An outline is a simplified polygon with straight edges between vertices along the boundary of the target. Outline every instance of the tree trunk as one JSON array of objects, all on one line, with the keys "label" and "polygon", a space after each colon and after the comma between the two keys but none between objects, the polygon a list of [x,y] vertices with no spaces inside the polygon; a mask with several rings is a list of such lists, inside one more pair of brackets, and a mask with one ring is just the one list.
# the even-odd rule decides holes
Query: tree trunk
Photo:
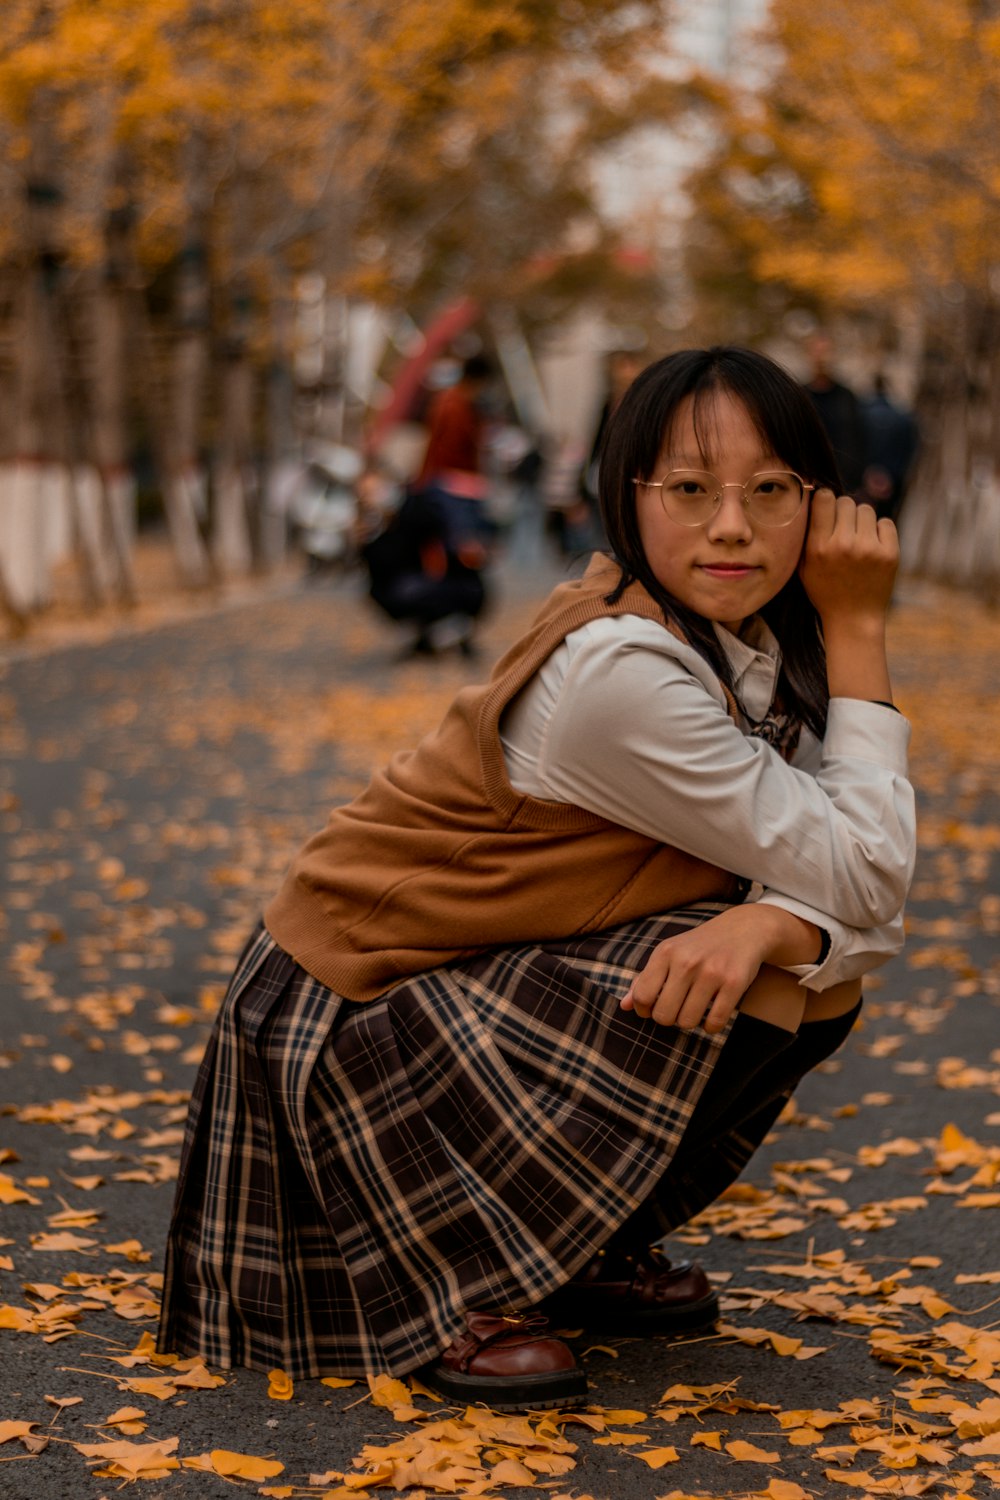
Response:
[{"label": "tree trunk", "polygon": [[127,460],[125,367],[126,347],[124,312],[120,288],[110,263],[93,283],[88,301],[92,317],[91,341],[94,352],[92,394],[92,448],[100,490],[104,547],[117,594],[127,603],[135,603],[136,591],[132,553],[135,534],[135,485]]},{"label": "tree trunk", "polygon": [[128,366],[143,373],[137,388],[145,413],[170,537],[181,582],[192,587],[202,587],[210,578],[209,558],[201,536],[199,517],[205,514],[204,483],[198,467],[182,444],[192,424],[184,420],[192,400],[184,399],[180,424],[173,397],[183,386],[188,371],[197,380],[201,366],[204,339],[195,339],[192,350],[183,336],[177,344],[168,378],[161,384],[158,353],[146,301],[144,285],[130,241],[119,247],[123,262],[125,319],[124,330]]},{"label": "tree trunk", "polygon": [[208,331],[208,293],[204,245],[199,240],[186,246],[179,261],[176,300],[176,318],[179,334],[174,352],[172,385],[165,437],[167,468],[163,498],[180,573],[189,584],[202,585],[210,579],[209,558],[201,537],[200,523],[207,518],[207,485],[200,458],[199,429],[209,362]]},{"label": "tree trunk", "polygon": [[288,495],[298,468],[294,412],[294,380],[292,366],[292,304],[281,268],[276,266],[271,279],[270,335],[271,355],[267,370],[265,396],[266,452],[261,511],[260,544],[264,567],[275,567],[285,559],[288,537]]},{"label": "tree trunk", "polygon": [[8,610],[23,621],[50,601],[51,579],[46,544],[46,501],[43,490],[43,467],[45,370],[43,293],[33,266],[24,275],[20,296],[19,335],[15,342],[17,362],[15,394],[14,461],[6,468],[0,500],[0,566],[3,572],[3,594]]},{"label": "tree trunk", "polygon": [[251,482],[250,467],[253,397],[253,371],[241,350],[232,353],[223,367],[219,439],[213,479],[213,528],[212,539],[213,559],[221,575],[225,577],[245,576],[251,570],[253,558],[248,511],[248,489]]},{"label": "tree trunk", "polygon": [[65,503],[72,521],[75,553],[86,604],[93,609],[102,601],[105,587],[105,556],[101,537],[99,488],[88,482],[83,385],[79,369],[84,355],[74,339],[69,315],[59,282],[63,272],[43,277],[43,312],[47,345],[52,355],[47,379],[50,389],[49,414],[54,430],[54,446],[64,466]]},{"label": "tree trunk", "polygon": [[994,304],[968,294],[964,308],[941,318],[927,345],[918,406],[925,441],[917,481],[907,503],[902,526],[903,563],[909,570],[996,597],[1000,589],[1000,402],[994,384],[1000,376],[1000,357],[996,345],[999,311]]}]

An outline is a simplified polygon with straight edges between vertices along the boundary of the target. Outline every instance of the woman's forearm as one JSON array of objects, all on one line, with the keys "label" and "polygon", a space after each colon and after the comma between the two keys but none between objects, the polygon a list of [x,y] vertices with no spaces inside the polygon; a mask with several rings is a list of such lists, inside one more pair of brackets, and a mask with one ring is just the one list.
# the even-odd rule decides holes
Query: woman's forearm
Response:
[{"label": "woman's forearm", "polygon": [[761,942],[761,960],[776,967],[785,968],[814,964],[819,961],[823,947],[823,933],[816,924],[780,907],[755,902],[734,909],[725,915],[752,922]]},{"label": "woman's forearm", "polygon": [[828,623],[824,620],[824,636],[827,660],[827,673],[830,696],[888,703],[892,703],[892,690],[887,659],[885,619],[881,617],[868,620],[848,619]]}]

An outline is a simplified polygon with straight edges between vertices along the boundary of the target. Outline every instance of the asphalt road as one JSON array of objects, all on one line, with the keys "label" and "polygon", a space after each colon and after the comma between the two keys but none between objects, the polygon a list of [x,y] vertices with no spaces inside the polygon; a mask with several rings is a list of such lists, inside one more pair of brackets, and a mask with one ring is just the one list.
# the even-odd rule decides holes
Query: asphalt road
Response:
[{"label": "asphalt road", "polygon": [[[165,1399],[117,1383],[164,1374],[146,1363],[116,1365],[149,1328],[187,1091],[234,950],[299,840],[364,780],[366,767],[431,724],[457,686],[479,676],[553,577],[550,567],[516,565],[484,639],[484,662],[398,662],[396,636],[371,616],[354,580],[338,580],[97,645],[0,656],[0,899],[4,916],[0,1065],[0,1304],[29,1318],[30,1332],[0,1310],[0,1498],[92,1500],[116,1492],[122,1479],[95,1475],[76,1446],[115,1437],[105,1419],[127,1405],[144,1411],[142,1440],[177,1438],[180,1458],[223,1449],[280,1460],[295,1494],[324,1494],[309,1476],[353,1469],[363,1446],[415,1431],[351,1389],[301,1383],[287,1402],[268,1398],[266,1376],[238,1370],[213,1389],[176,1389]],[[908,1492],[900,1483],[963,1472],[961,1493],[983,1497],[995,1487],[941,1416],[912,1411],[913,1378],[937,1375],[955,1399],[979,1403],[1000,1389],[1000,1344],[974,1364],[953,1328],[988,1329],[998,1321],[1000,1290],[954,1278],[998,1271],[1000,1096],[997,833],[992,672],[997,629],[969,602],[912,586],[902,590],[895,628],[898,680],[925,742],[918,768],[925,839],[911,913],[911,946],[870,986],[863,1023],[834,1062],[801,1087],[795,1112],[753,1162],[744,1190],[678,1246],[718,1274],[729,1324],[788,1336],[824,1351],[806,1359],[735,1338],[580,1341],[596,1409],[628,1410],[611,1428],[647,1439],[630,1447],[569,1425],[577,1465],[546,1493],[643,1500],[672,1493],[745,1494],[782,1479],[814,1495]],[[938,1426],[954,1460],[881,1468],[882,1452],[861,1450],[844,1471],[871,1470],[870,1490],[834,1479],[817,1446],[851,1442],[848,1425],[790,1444],[774,1410],[723,1410],[717,1395],[699,1417],[649,1418],[668,1387],[716,1385],[778,1410],[833,1409],[850,1400],[879,1401],[873,1432],[905,1432],[900,1414]],[[136,1481],[146,1497],[230,1496],[234,1481],[187,1468]],[[919,1336],[909,1368],[872,1357],[873,1327]],[[834,1302],[804,1322],[792,1297],[831,1284]],[[4,1426],[29,1422],[49,1443],[33,1455]],[[654,1471],[636,1453],[673,1444],[681,1459]],[[778,1458],[745,1462],[724,1447],[743,1438]],[[822,1276],[780,1273],[837,1250]],[[939,1156],[947,1125],[977,1144]],[[722,1451],[689,1443],[697,1432],[721,1432]],[[981,719],[958,723],[963,704],[977,703]],[[496,1490],[522,1500],[537,1489]]]}]

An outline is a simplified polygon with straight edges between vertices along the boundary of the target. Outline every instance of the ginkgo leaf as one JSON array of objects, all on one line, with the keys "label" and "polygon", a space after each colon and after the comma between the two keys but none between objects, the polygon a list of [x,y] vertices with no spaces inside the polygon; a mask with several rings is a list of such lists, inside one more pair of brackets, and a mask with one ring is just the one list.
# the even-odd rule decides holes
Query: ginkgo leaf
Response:
[{"label": "ginkgo leaf", "polygon": [[979,1439],[961,1444],[959,1451],[965,1455],[978,1457],[987,1456],[1000,1456],[1000,1431],[996,1431]]},{"label": "ginkgo leaf", "polygon": [[866,1471],[845,1471],[825,1469],[825,1477],[833,1482],[864,1490],[867,1495],[882,1495],[902,1497],[912,1497],[919,1496],[936,1486],[936,1478],[929,1476],[893,1474],[885,1478],[876,1478],[874,1474]]},{"label": "ginkgo leaf", "polygon": [[373,1405],[391,1410],[401,1405],[412,1405],[412,1394],[409,1388],[403,1381],[384,1375],[368,1376],[370,1395]]},{"label": "ginkgo leaf", "polygon": [[743,1440],[734,1440],[725,1444],[725,1450],[734,1460],[761,1463],[776,1463],[781,1455],[776,1451],[769,1452]]},{"label": "ginkgo leaf", "polygon": [[269,1398],[284,1401],[292,1399],[294,1395],[294,1384],[291,1378],[281,1369],[272,1369],[268,1375],[268,1385],[267,1394]]},{"label": "ginkgo leaf", "polygon": [[490,1485],[525,1486],[533,1486],[535,1482],[535,1477],[531,1470],[522,1463],[512,1459],[504,1459],[491,1470],[489,1476]]},{"label": "ginkgo leaf", "polygon": [[32,1246],[35,1251],[53,1252],[66,1251],[85,1251],[91,1249],[97,1245],[97,1241],[75,1235],[68,1231],[60,1233],[41,1233],[33,1234],[30,1238]]},{"label": "ginkgo leaf", "polygon": [[36,1320],[34,1315],[26,1309],[19,1308],[9,1305],[0,1305],[0,1329],[27,1331],[34,1331],[36,1327]]},{"label": "ginkgo leaf", "polygon": [[679,1454],[674,1447],[665,1446],[649,1449],[633,1454],[633,1456],[645,1462],[650,1468],[656,1470],[670,1463],[679,1461]]},{"label": "ginkgo leaf", "polygon": [[102,1421],[103,1426],[116,1426],[135,1423],[147,1416],[144,1410],[136,1407],[124,1407],[118,1409]]},{"label": "ginkgo leaf", "polygon": [[170,1377],[131,1377],[118,1381],[119,1389],[124,1391],[128,1390],[163,1401],[169,1400],[177,1396],[177,1386]]},{"label": "ginkgo leaf", "polygon": [[0,1173],[0,1204],[9,1205],[20,1203],[25,1203],[36,1206],[40,1204],[41,1200],[17,1187],[13,1179],[6,1174]]},{"label": "ginkgo leaf", "polygon": [[0,1421],[0,1444],[22,1437],[30,1433],[37,1424],[33,1422],[17,1421]]},{"label": "ginkgo leaf", "polygon": [[211,1464],[216,1473],[225,1477],[236,1477],[254,1480],[262,1480],[274,1477],[284,1470],[285,1465],[280,1461],[261,1458],[232,1451],[219,1449],[211,1451],[209,1455]]},{"label": "ginkgo leaf", "polygon": [[72,1444],[85,1457],[101,1461],[106,1467],[94,1472],[104,1475],[134,1479],[139,1477],[160,1478],[180,1466],[174,1454],[179,1442],[177,1437],[146,1443],[127,1443],[119,1441],[107,1441],[96,1444]]},{"label": "ginkgo leaf", "polygon": [[575,1459],[568,1454],[553,1451],[539,1452],[529,1448],[523,1455],[525,1463],[536,1472],[553,1476],[559,1476],[568,1472],[575,1467]]}]

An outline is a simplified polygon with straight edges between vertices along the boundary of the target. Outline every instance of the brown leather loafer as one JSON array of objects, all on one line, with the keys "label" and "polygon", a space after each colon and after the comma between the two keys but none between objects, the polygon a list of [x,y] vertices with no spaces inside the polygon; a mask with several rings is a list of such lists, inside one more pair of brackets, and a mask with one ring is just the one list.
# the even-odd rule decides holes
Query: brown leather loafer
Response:
[{"label": "brown leather loafer", "polygon": [[497,1411],[562,1408],[579,1404],[587,1399],[587,1380],[568,1345],[548,1333],[548,1320],[536,1313],[504,1315],[470,1311],[465,1332],[443,1351],[438,1361],[418,1372],[419,1380],[440,1394],[464,1404],[483,1403]]},{"label": "brown leather loafer", "polygon": [[671,1263],[658,1249],[651,1248],[638,1257],[597,1255],[571,1280],[543,1302],[544,1313],[559,1324],[579,1324],[594,1330],[648,1335],[687,1332],[711,1326],[719,1317],[718,1299],[700,1265],[690,1262]]}]

